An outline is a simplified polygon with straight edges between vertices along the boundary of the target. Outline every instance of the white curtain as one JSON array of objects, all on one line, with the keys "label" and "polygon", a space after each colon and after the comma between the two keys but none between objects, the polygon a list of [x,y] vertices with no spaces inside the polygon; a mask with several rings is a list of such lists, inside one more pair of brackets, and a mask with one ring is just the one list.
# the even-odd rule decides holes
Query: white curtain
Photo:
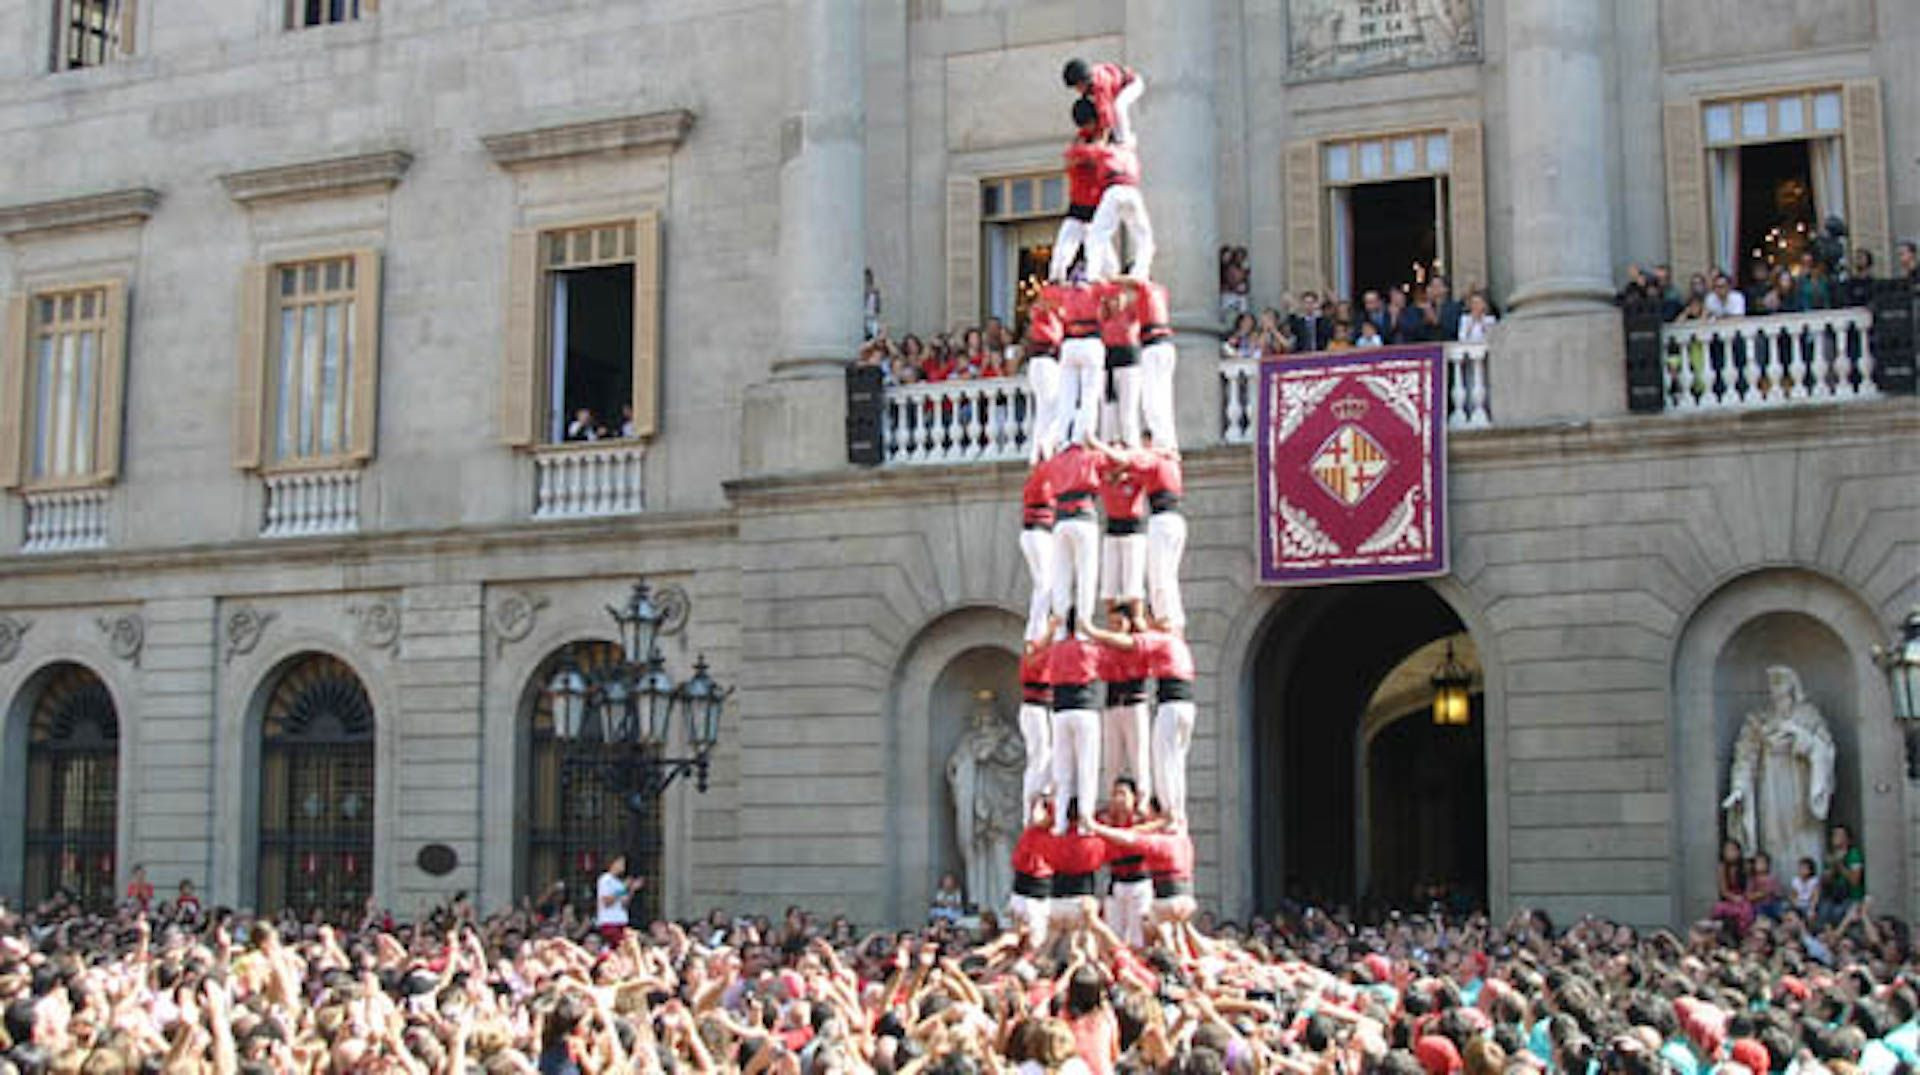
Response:
[{"label": "white curtain", "polygon": [[[1738,285],[1740,279],[1738,250],[1740,170],[1739,147],[1716,148],[1709,152],[1709,193],[1713,232],[1713,269],[1728,272]],[[1691,272],[1695,267],[1676,267],[1676,274]]]},{"label": "white curtain", "polygon": [[1352,260],[1353,221],[1351,214],[1351,189],[1343,186],[1330,188],[1332,233],[1332,278],[1328,283],[1329,290],[1338,297],[1353,299]]},{"label": "white curtain", "polygon": [[1813,190],[1818,220],[1821,224],[1830,217],[1837,216],[1845,221],[1847,212],[1845,194],[1844,157],[1841,137],[1829,137],[1809,140],[1809,148]]},{"label": "white curtain", "polygon": [[987,276],[987,315],[1000,318],[1008,325],[1013,324],[1012,307],[1014,283],[1009,279],[1013,252],[1010,248],[1011,226],[996,224],[987,226],[986,272]]}]

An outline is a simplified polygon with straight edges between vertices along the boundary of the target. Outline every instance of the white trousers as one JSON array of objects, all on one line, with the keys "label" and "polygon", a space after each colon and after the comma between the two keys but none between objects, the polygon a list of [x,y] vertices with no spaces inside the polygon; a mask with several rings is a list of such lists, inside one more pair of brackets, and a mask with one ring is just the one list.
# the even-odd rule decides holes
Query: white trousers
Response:
[{"label": "white trousers", "polygon": [[1123,600],[1144,599],[1146,595],[1146,563],[1148,548],[1146,535],[1136,534],[1126,535],[1103,535],[1100,559],[1100,597],[1107,600]]},{"label": "white trousers", "polygon": [[1115,779],[1123,773],[1132,777],[1138,786],[1141,800],[1150,797],[1155,784],[1150,751],[1150,705],[1145,699],[1137,703],[1117,706],[1108,706],[1103,709],[1101,764],[1101,789],[1110,789]]},{"label": "white trousers", "polygon": [[1052,569],[1052,612],[1064,621],[1069,608],[1074,612],[1078,623],[1091,623],[1097,612],[1099,581],[1099,526],[1091,514],[1057,518],[1053,532],[1055,547]]},{"label": "white trousers", "polygon": [[1151,879],[1144,879],[1136,881],[1114,882],[1105,902],[1105,917],[1110,926],[1126,944],[1136,947],[1145,946],[1145,923],[1154,898]]},{"label": "white trousers", "polygon": [[1038,641],[1044,634],[1053,596],[1056,541],[1052,531],[1040,529],[1023,529],[1020,536],[1020,546],[1029,571],[1031,588],[1028,617],[1024,637],[1028,641]]},{"label": "white trousers", "polygon": [[1098,795],[1097,781],[1100,774],[1100,715],[1094,709],[1070,709],[1052,711],[1052,763],[1055,809],[1055,832],[1066,832],[1069,803],[1077,798],[1079,809],[1091,818]]},{"label": "white trousers", "polygon": [[1097,336],[1066,339],[1061,346],[1060,382],[1055,402],[1054,428],[1049,440],[1057,448],[1083,440],[1093,432],[1103,394],[1105,374],[1104,364],[1105,348]]},{"label": "white trousers", "polygon": [[1137,363],[1106,370],[1115,398],[1110,404],[1104,400],[1101,412],[1101,436],[1110,442],[1118,442],[1132,448],[1139,445],[1142,427],[1142,404],[1145,376],[1143,368]]},{"label": "white trousers", "polygon": [[1075,257],[1079,253],[1089,234],[1090,223],[1069,215],[1063,219],[1051,254],[1048,273],[1049,279],[1057,281],[1066,279]]},{"label": "white trousers", "polygon": [[1109,279],[1118,274],[1121,267],[1118,252],[1118,232],[1121,226],[1126,226],[1132,249],[1132,276],[1149,279],[1155,248],[1151,223],[1144,200],[1136,185],[1116,184],[1107,188],[1086,231],[1085,243],[1087,254],[1088,278],[1096,281]]},{"label": "white trousers", "polygon": [[1054,356],[1034,356],[1027,359],[1023,367],[1033,399],[1032,409],[1028,415],[1029,462],[1034,463],[1051,456],[1059,448],[1059,443],[1051,439],[1060,420],[1056,412],[1060,401],[1061,371],[1059,359]]},{"label": "white trousers", "polygon": [[1049,707],[1034,703],[1023,703],[1019,712],[1019,727],[1024,741],[1026,760],[1023,781],[1022,814],[1026,817],[1037,798],[1045,794],[1051,774],[1052,756],[1052,721]]},{"label": "white trousers", "polygon": [[1008,908],[1011,925],[1025,925],[1030,946],[1034,949],[1042,948],[1047,940],[1050,912],[1049,901],[1043,898],[1026,897],[1016,893],[1010,897]]},{"label": "white trousers", "polygon": [[1152,435],[1156,447],[1172,449],[1178,446],[1175,418],[1174,378],[1177,361],[1177,350],[1171,339],[1145,345],[1141,351],[1143,390],[1142,404],[1146,431]]},{"label": "white trousers", "polygon": [[1160,702],[1154,718],[1152,730],[1152,762],[1155,784],[1163,807],[1176,822],[1184,824],[1186,820],[1186,767],[1196,715],[1195,704],[1190,701]]},{"label": "white trousers", "polygon": [[1147,525],[1145,568],[1146,599],[1155,616],[1176,630],[1184,628],[1186,621],[1179,580],[1179,572],[1187,537],[1187,522],[1178,510],[1150,514]]}]

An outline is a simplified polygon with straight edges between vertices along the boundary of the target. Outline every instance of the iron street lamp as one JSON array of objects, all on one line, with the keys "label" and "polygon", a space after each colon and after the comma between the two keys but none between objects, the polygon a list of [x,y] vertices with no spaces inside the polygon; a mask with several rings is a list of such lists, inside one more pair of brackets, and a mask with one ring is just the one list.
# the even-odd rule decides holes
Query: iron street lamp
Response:
[{"label": "iron street lamp", "polygon": [[1471,676],[1455,659],[1452,642],[1449,641],[1444,660],[1431,677],[1431,683],[1435,691],[1432,707],[1432,721],[1435,726],[1460,727],[1470,724],[1470,698]]},{"label": "iron street lamp", "polygon": [[1893,715],[1906,733],[1909,778],[1920,778],[1920,606],[1916,606],[1900,625],[1901,637],[1888,647],[1872,646],[1872,658],[1888,677],[1892,698]]},{"label": "iron street lamp", "polygon": [[[695,673],[684,683],[676,683],[667,670],[657,641],[668,615],[644,579],[635,583],[624,605],[607,607],[618,629],[620,656],[608,665],[582,672],[571,656],[565,657],[546,688],[556,738],[574,748],[583,742],[589,719],[597,716],[603,757],[598,760],[603,780],[636,812],[644,811],[680,777],[692,775],[700,792],[707,791],[711,752],[717,744],[724,704],[733,691],[714,682],[703,654],[696,660]],[[685,753],[674,754],[673,719],[676,708],[683,714]]]}]

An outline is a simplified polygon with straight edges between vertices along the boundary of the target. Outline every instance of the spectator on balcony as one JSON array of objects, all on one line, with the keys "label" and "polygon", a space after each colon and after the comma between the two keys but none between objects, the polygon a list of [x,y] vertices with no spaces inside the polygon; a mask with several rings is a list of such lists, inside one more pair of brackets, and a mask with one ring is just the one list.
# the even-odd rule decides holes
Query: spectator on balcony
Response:
[{"label": "spectator on balcony", "polygon": [[1673,279],[1671,268],[1668,264],[1661,263],[1654,266],[1653,281],[1655,290],[1661,304],[1663,320],[1670,321],[1676,317],[1685,304]]},{"label": "spectator on balcony", "polygon": [[599,440],[605,434],[591,408],[581,407],[576,410],[573,418],[566,427],[564,440],[586,442]]},{"label": "spectator on balcony", "polygon": [[619,436],[623,439],[631,439],[635,437],[637,428],[635,424],[632,404],[628,402],[621,405],[622,420],[619,427]]},{"label": "spectator on balcony", "polygon": [[1459,319],[1456,335],[1458,341],[1464,343],[1487,343],[1489,332],[1499,319],[1491,311],[1485,293],[1475,290],[1468,295],[1465,314]]},{"label": "spectator on balcony", "polygon": [[1389,322],[1383,335],[1386,343],[1396,345],[1417,342],[1421,337],[1424,322],[1419,309],[1410,304],[1407,288],[1394,284],[1388,291],[1388,306]]},{"label": "spectator on balcony", "polygon": [[1258,321],[1258,341],[1259,357],[1267,357],[1289,353],[1296,348],[1296,338],[1289,330],[1287,323],[1278,310],[1270,307],[1261,312]]},{"label": "spectator on balcony", "polygon": [[1463,305],[1451,295],[1450,281],[1444,274],[1435,274],[1427,282],[1423,301],[1419,307],[1422,322],[1420,338],[1426,341],[1451,341],[1458,338],[1459,324],[1464,311]]},{"label": "spectator on balcony", "polygon": [[958,364],[945,333],[934,336],[920,365],[923,381],[930,383],[938,383],[953,379],[957,371]]},{"label": "spectator on balcony", "polygon": [[1016,345],[1015,337],[1000,317],[992,316],[988,320],[984,330],[984,342],[987,349],[999,355],[1005,367],[1010,371],[1018,365],[1020,350]]},{"label": "spectator on balcony", "polygon": [[1615,304],[1623,308],[1631,307],[1651,301],[1656,301],[1657,286],[1651,277],[1643,273],[1639,264],[1629,262],[1625,268],[1625,281],[1616,293]]},{"label": "spectator on balcony", "polygon": [[1756,259],[1749,264],[1749,279],[1743,290],[1748,310],[1756,312],[1760,310],[1768,293],[1775,285],[1774,275],[1764,261]]},{"label": "spectator on balcony", "polygon": [[887,327],[881,323],[861,346],[856,356],[856,364],[864,366],[878,366],[884,369],[890,367],[892,360],[899,352],[889,336]]},{"label": "spectator on balcony", "polygon": [[1363,319],[1359,324],[1359,335],[1354,339],[1353,346],[1357,349],[1366,349],[1382,347],[1384,343],[1380,325],[1371,319]]},{"label": "spectator on balcony", "polygon": [[1896,278],[1905,280],[1911,285],[1920,287],[1920,248],[1913,240],[1903,240],[1896,245]]},{"label": "spectator on balcony", "polygon": [[1332,337],[1327,348],[1328,351],[1338,352],[1349,351],[1354,348],[1353,335],[1353,327],[1350,321],[1336,318]]},{"label": "spectator on balcony", "polygon": [[1219,251],[1219,307],[1223,321],[1230,315],[1246,314],[1251,312],[1249,293],[1250,283],[1249,255],[1246,247],[1223,245]]},{"label": "spectator on balcony", "polygon": [[1713,279],[1711,292],[1705,298],[1703,306],[1706,317],[1712,320],[1746,316],[1747,311],[1744,293],[1733,288],[1730,278],[1723,272],[1716,272]]},{"label": "spectator on balcony", "polygon": [[969,327],[963,332],[959,356],[957,362],[956,379],[972,379],[982,376],[989,354],[984,341],[984,334],[979,328]]},{"label": "spectator on balcony", "polygon": [[1362,308],[1355,322],[1356,343],[1363,334],[1364,323],[1374,324],[1377,336],[1383,337],[1388,333],[1391,323],[1384,300],[1377,289],[1367,289],[1362,296]]},{"label": "spectator on balcony", "polygon": [[1317,292],[1309,290],[1301,294],[1301,313],[1292,318],[1290,329],[1295,347],[1302,352],[1312,352],[1324,350],[1331,337],[1332,322],[1322,313],[1320,296]]},{"label": "spectator on balcony", "polygon": [[1810,250],[1801,253],[1796,274],[1800,311],[1811,311],[1829,309],[1833,304],[1833,295],[1830,278],[1825,264]]},{"label": "spectator on balcony", "polygon": [[1780,268],[1772,274],[1768,286],[1760,295],[1756,303],[1750,303],[1749,308],[1765,314],[1794,313],[1803,311],[1799,290],[1793,275],[1787,268]]},{"label": "spectator on balcony", "polygon": [[868,339],[878,335],[882,328],[880,320],[882,310],[881,297],[872,271],[869,267],[864,269],[864,298],[863,302],[865,334]]},{"label": "spectator on balcony", "polygon": [[1250,312],[1242,311],[1236,317],[1232,328],[1222,345],[1222,357],[1240,359],[1257,358],[1259,349],[1258,329],[1255,317]]},{"label": "spectator on balcony", "polygon": [[1875,273],[1874,257],[1871,250],[1861,247],[1853,252],[1850,269],[1846,279],[1839,287],[1840,305],[1847,307],[1863,307],[1870,304],[1878,279]]},{"label": "spectator on balcony", "polygon": [[1330,317],[1335,326],[1342,322],[1348,323],[1350,327],[1354,319],[1352,303],[1349,299],[1342,297],[1338,298],[1330,298],[1328,305],[1330,309]]}]

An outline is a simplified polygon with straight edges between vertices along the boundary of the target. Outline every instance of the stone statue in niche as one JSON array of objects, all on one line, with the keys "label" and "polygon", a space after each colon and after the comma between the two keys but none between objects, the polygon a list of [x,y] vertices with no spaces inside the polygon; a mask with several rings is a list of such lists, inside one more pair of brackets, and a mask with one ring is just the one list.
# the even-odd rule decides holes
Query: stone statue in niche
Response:
[{"label": "stone statue in niche", "polygon": [[1826,721],[1816,707],[1806,700],[1799,676],[1790,667],[1776,665],[1766,669],[1771,704],[1747,715],[1737,738],[1729,778],[1730,790],[1724,801],[1727,838],[1739,840],[1746,854],[1768,853],[1777,870],[1793,871],[1800,858],[1823,859],[1825,829],[1834,790],[1835,746]]},{"label": "stone statue in niche", "polygon": [[1020,734],[997,714],[995,691],[977,691],[969,728],[946,764],[946,775],[953,797],[956,836],[963,856],[966,899],[977,907],[997,907],[1006,901],[1012,886],[1011,853],[1022,827],[1022,786],[1026,756]]}]

